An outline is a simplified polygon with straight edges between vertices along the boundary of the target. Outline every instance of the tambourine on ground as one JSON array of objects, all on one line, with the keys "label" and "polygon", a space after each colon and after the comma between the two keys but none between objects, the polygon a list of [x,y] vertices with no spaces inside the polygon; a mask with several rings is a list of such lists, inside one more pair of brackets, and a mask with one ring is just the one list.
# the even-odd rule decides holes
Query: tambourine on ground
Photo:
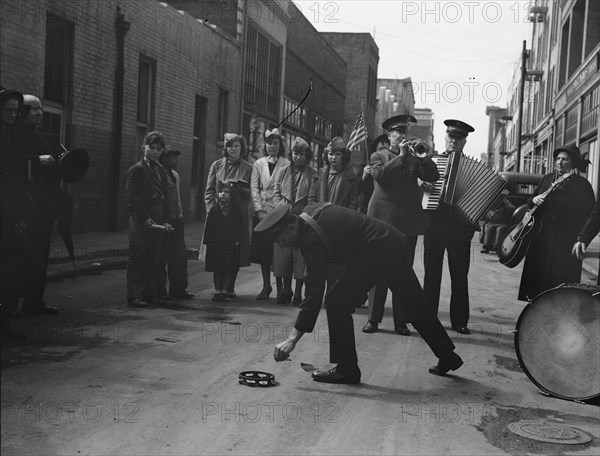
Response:
[{"label": "tambourine on ground", "polygon": [[539,294],[527,305],[519,316],[514,334],[515,349],[520,366],[531,381],[540,388],[542,393],[564,399],[578,401],[596,399],[600,397],[600,287],[592,285],[578,284],[564,284]]},{"label": "tambourine on ground", "polygon": [[253,387],[265,387],[276,386],[275,378],[273,374],[261,371],[244,371],[239,374],[238,381],[240,384]]}]

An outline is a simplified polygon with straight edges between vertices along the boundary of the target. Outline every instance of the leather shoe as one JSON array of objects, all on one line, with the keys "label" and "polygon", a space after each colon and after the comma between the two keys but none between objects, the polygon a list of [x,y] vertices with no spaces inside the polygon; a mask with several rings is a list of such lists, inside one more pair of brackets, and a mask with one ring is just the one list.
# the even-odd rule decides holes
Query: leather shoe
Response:
[{"label": "leather shoe", "polygon": [[361,372],[357,365],[344,365],[338,364],[337,366],[326,371],[316,371],[312,373],[312,379],[319,382],[343,384],[355,384],[360,383]]},{"label": "leather shoe", "polygon": [[434,366],[429,369],[429,372],[434,375],[442,376],[446,375],[448,371],[452,370],[452,371],[456,370],[463,365],[463,361],[460,356],[453,352],[451,356],[447,358],[439,359],[437,366]]},{"label": "leather shoe", "polygon": [[378,323],[368,321],[364,326],[362,329],[362,332],[369,333],[374,333],[378,331]]},{"label": "leather shoe", "polygon": [[145,308],[149,306],[149,303],[146,301],[140,298],[134,298],[133,300],[129,300],[128,303],[128,305],[134,307]]},{"label": "leather shoe", "polygon": [[229,299],[236,299],[237,297],[237,295],[235,291],[226,291],[226,298]]},{"label": "leather shoe", "polygon": [[395,332],[400,335],[406,336],[410,336],[411,335],[411,331],[409,329],[406,324],[400,324],[395,327]]},{"label": "leather shoe", "polygon": [[452,329],[461,334],[471,334],[470,330],[465,326],[452,326]]},{"label": "leather shoe", "polygon": [[263,288],[259,294],[257,295],[256,300],[264,300],[268,299],[269,296],[273,290],[271,286],[269,285],[270,286],[263,287]]}]

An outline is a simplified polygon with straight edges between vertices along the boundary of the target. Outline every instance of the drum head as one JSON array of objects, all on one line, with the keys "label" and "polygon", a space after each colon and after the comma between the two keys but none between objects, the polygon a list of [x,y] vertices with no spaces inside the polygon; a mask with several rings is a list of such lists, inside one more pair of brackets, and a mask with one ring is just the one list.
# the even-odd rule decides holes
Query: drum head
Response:
[{"label": "drum head", "polygon": [[515,335],[515,348],[521,367],[532,382],[549,394],[566,399],[589,399],[600,396],[600,288],[581,285],[567,285],[546,291],[538,296],[524,309],[519,318]]},{"label": "drum head", "polygon": [[74,149],[64,153],[59,159],[58,163],[59,175],[64,182],[71,183],[75,182],[83,177],[87,172],[89,165],[89,157],[87,152],[83,149]]}]

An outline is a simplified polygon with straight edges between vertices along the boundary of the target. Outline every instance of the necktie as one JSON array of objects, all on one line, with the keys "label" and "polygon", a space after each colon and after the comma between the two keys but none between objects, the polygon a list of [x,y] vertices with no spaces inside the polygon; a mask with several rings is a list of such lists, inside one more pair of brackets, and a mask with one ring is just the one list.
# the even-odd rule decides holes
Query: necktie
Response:
[{"label": "necktie", "polygon": [[162,187],[162,183],[160,175],[158,168],[158,164],[155,162],[151,161],[150,163],[153,179],[153,185],[154,193],[161,197],[163,196]]}]

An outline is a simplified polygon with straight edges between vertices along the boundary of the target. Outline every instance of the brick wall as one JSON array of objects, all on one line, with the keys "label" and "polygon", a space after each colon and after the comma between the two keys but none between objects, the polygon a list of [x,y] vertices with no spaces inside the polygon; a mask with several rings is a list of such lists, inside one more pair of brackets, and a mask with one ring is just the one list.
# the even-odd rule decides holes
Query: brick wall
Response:
[{"label": "brick wall", "polygon": [[[0,57],[2,85],[38,95],[43,93],[47,13],[73,24],[73,66],[71,76],[65,87],[71,94],[67,108],[65,146],[82,147],[89,152],[91,164],[87,176],[67,188],[74,197],[74,222],[76,231],[95,231],[108,229],[113,204],[110,199],[111,189],[118,187],[117,207],[119,227],[125,227],[127,218],[124,200],[125,177],[127,169],[141,157],[136,130],[139,58],[141,54],[156,60],[156,80],[154,128],[163,131],[168,142],[181,150],[179,171],[182,179],[182,196],[186,218],[192,218],[195,212],[190,206],[204,190],[190,187],[195,95],[201,95],[208,99],[206,130],[206,155],[200,171],[205,178],[211,162],[221,157],[221,145],[217,138],[217,108],[219,87],[230,91],[227,129],[238,129],[240,101],[241,50],[238,43],[227,35],[187,15],[154,1],[110,0],[95,2],[28,0],[3,0],[0,37],[2,41]],[[125,54],[122,155],[118,171],[110,164],[114,148],[115,78],[117,45],[115,23],[118,6],[131,26],[125,38]]]}]

